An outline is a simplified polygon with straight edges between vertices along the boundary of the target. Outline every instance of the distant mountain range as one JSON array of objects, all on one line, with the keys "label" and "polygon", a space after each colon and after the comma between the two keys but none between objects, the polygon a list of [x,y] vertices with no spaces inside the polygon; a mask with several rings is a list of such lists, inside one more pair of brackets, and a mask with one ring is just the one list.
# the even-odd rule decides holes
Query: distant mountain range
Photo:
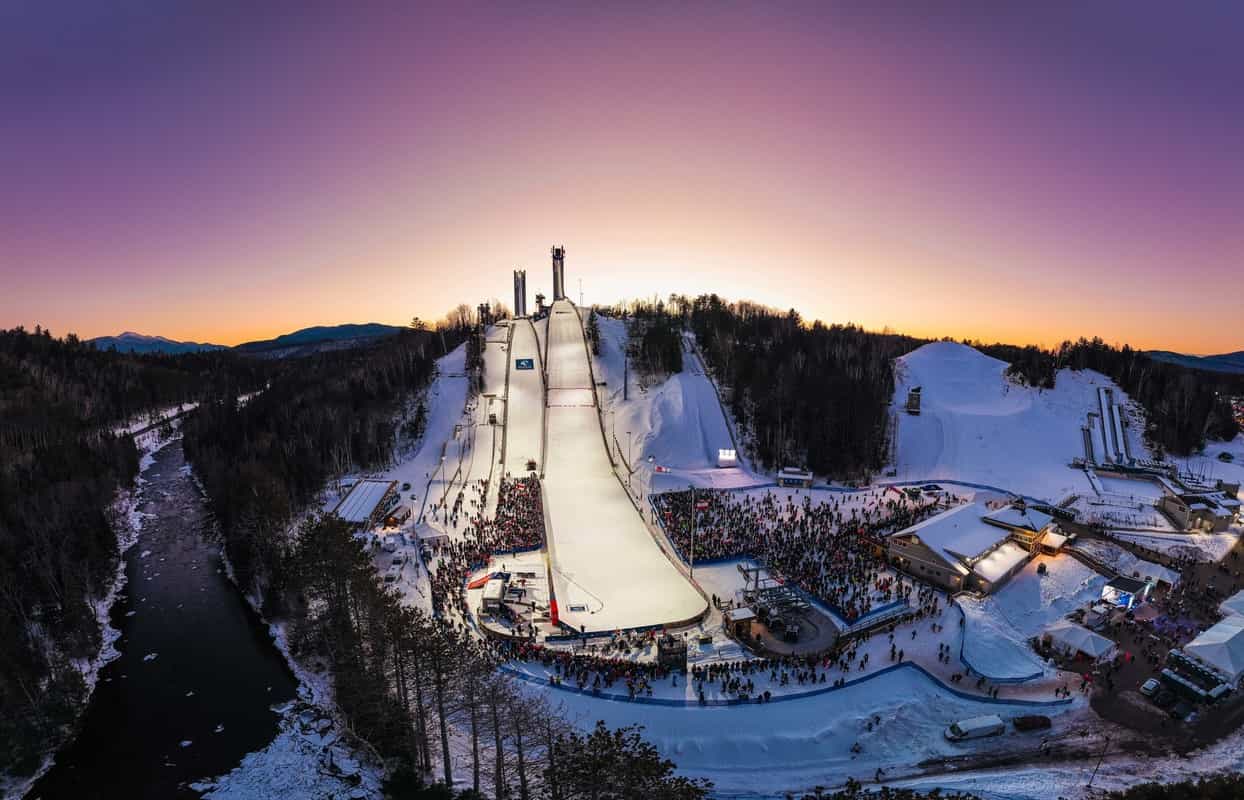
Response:
[{"label": "distant mountain range", "polygon": [[150,336],[129,332],[114,336],[99,337],[89,341],[99,349],[105,350],[114,348],[121,352],[175,354],[230,349],[244,354],[267,358],[296,357],[326,350],[343,349],[395,334],[403,329],[399,327],[375,323],[309,327],[268,340],[248,342],[232,348],[217,344],[175,341],[161,336]]},{"label": "distant mountain range", "polygon": [[238,345],[234,349],[242,353],[272,358],[280,358],[310,354],[314,352],[352,347],[375,339],[394,335],[404,329],[400,327],[375,323],[360,324],[346,324],[334,326],[316,326],[303,329],[268,340],[250,342]]},{"label": "distant mountain range", "polygon": [[1219,372],[1234,373],[1244,373],[1244,351],[1218,355],[1204,356],[1194,356],[1159,350],[1157,351],[1146,351],[1147,355],[1156,360],[1177,364],[1188,368]]},{"label": "distant mountain range", "polygon": [[164,354],[178,354],[227,349],[224,345],[205,343],[175,341],[162,336],[149,336],[131,332],[125,332],[115,336],[105,336],[90,340],[97,349],[104,350],[115,349],[120,352],[129,352],[143,354],[159,353]]}]

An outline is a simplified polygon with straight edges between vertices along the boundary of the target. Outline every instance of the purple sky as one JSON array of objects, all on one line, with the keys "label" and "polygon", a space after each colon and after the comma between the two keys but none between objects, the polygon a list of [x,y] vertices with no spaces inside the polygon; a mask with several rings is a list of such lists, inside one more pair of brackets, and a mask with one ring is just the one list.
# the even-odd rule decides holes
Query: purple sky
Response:
[{"label": "purple sky", "polygon": [[1244,230],[1244,4],[1203,2],[1180,8],[1158,3],[1029,4],[965,3],[795,4],[343,4],[44,0],[0,4],[0,326],[40,324],[90,337],[129,329],[229,344],[313,324],[436,318],[456,302],[508,297],[509,270],[527,267],[530,288],[548,290],[548,246],[567,244],[569,288],[591,302],[705,290],[801,310],[806,316],[913,332],[1050,344],[1079,335],[1201,353],[1242,349],[1240,280]]}]

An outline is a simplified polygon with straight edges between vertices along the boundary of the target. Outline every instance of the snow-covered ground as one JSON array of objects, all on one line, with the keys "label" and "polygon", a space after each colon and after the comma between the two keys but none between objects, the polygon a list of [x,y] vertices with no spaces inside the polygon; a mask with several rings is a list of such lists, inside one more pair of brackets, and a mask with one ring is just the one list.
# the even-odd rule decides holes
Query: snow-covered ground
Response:
[{"label": "snow-covered ground", "polygon": [[[569,692],[557,692],[553,700],[562,702],[569,717],[585,727],[603,719],[609,726],[643,725],[646,737],[685,774],[710,777],[725,796],[741,793],[758,797],[782,797],[786,789],[837,785],[852,777],[870,782],[879,766],[891,773],[912,771],[925,758],[1037,748],[1042,736],[1062,736],[1080,717],[1083,700],[1064,705],[1033,706],[966,698],[949,692],[915,668],[900,667],[846,686],[789,701],[721,707],[667,706],[602,700]],[[944,738],[943,729],[954,721],[984,714],[999,714],[1005,718],[1037,712],[1054,717],[1054,730],[1035,734],[1008,733],[995,739],[954,745]],[[857,742],[860,753],[851,752]]]},{"label": "snow-covered ground", "polygon": [[694,617],[706,608],[707,603],[664,555],[616,475],[606,452],[592,390],[592,382],[580,319],[569,302],[559,301],[550,316],[548,373],[549,397],[545,487],[555,594],[561,619],[572,627],[600,631],[676,622]]},{"label": "snow-covered ground", "polygon": [[[1052,391],[1020,386],[1005,377],[1006,363],[983,354],[973,348],[952,342],[932,342],[897,360],[895,402],[898,413],[898,442],[895,468],[897,480],[953,479],[984,484],[1053,501],[1074,493],[1087,494],[1093,491],[1083,471],[1068,468],[1072,459],[1083,456],[1082,426],[1088,413],[1097,407],[1096,387],[1109,385],[1125,403],[1127,398],[1108,378],[1092,371],[1060,370]],[[922,387],[921,414],[916,417],[903,412],[909,388]],[[1135,454],[1145,452],[1134,429],[1126,431]]]},{"label": "snow-covered ground", "polygon": [[1156,581],[1163,581],[1172,585],[1178,581],[1179,573],[1166,567],[1144,560],[1115,544],[1097,539],[1079,539],[1074,545],[1076,549],[1082,551],[1125,576],[1143,579],[1152,578]]},{"label": "snow-covered ground", "polygon": [[[928,791],[936,787],[946,791],[964,791],[973,793],[987,800],[1049,800],[1054,797],[1069,800],[1085,800],[1102,797],[1105,791],[1120,791],[1144,782],[1172,783],[1207,778],[1219,772],[1244,772],[1244,731],[1237,731],[1215,744],[1185,756],[1171,755],[1165,758],[1139,757],[1104,748],[1101,741],[1093,749],[1106,755],[1098,767],[1097,757],[1066,763],[1048,760],[1028,765],[1013,765],[1005,768],[967,772],[962,774],[948,773],[920,779],[897,781],[892,785]],[[1093,774],[1093,790],[1086,788]]]},{"label": "snow-covered ground", "polygon": [[[717,468],[718,450],[734,448],[728,423],[711,380],[705,373],[703,364],[690,348],[684,348],[684,370],[653,386],[642,388],[633,372],[629,373],[629,387],[624,401],[625,349],[628,341],[625,321],[598,315],[601,338],[599,355],[593,357],[597,380],[607,384],[599,389],[606,414],[606,432],[615,455],[628,462],[633,461],[637,472],[635,479],[656,492],[690,486],[724,488],[754,484],[766,480],[748,470],[745,456],[740,453],[740,466],[729,468]],[[670,472],[654,473],[656,465]]]},{"label": "snow-covered ground", "polygon": [[[1050,670],[1027,644],[1029,639],[1039,635],[1047,626],[1087,603],[1099,598],[1107,579],[1067,554],[1056,556],[1038,556],[994,594],[983,598],[961,597],[958,602],[966,618],[964,652],[965,660],[982,673],[996,679],[1017,679]],[[1039,564],[1046,564],[1046,575],[1037,574]]]},{"label": "snow-covered ground", "polygon": [[198,402],[188,402],[174,405],[144,413],[113,427],[112,431],[116,436],[131,434],[197,408]]},{"label": "snow-covered ground", "polygon": [[[1211,485],[1217,480],[1244,485],[1244,432],[1229,442],[1208,442],[1203,452],[1187,457],[1176,457],[1169,459],[1177,464],[1182,472],[1189,473],[1203,479]],[[1223,453],[1228,453],[1233,459],[1229,462],[1221,461],[1218,456]]]},{"label": "snow-covered ground", "polygon": [[1219,561],[1234,547],[1239,535],[1238,530],[1219,533],[1142,533],[1127,531],[1117,531],[1110,534],[1115,538],[1131,542],[1146,548],[1173,556],[1186,556],[1198,561]]}]

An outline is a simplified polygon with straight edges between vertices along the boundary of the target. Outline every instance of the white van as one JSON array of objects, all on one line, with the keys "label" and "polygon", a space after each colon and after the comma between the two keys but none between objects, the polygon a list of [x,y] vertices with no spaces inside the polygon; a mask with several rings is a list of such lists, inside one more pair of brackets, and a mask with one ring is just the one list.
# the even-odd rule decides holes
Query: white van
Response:
[{"label": "white van", "polygon": [[952,724],[944,730],[945,738],[951,741],[958,741],[998,735],[1005,732],[1006,726],[1002,719],[996,715],[986,715],[958,721]]}]

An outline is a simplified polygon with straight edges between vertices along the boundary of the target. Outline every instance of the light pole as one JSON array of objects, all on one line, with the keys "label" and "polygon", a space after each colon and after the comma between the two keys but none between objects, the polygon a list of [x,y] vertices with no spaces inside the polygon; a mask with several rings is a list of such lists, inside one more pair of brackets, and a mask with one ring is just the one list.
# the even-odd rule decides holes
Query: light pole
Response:
[{"label": "light pole", "polygon": [[442,507],[442,511],[444,511],[444,502],[447,495],[447,488],[445,485],[445,471],[446,455],[442,454],[440,459],[441,463],[442,485],[443,485],[442,492],[442,499],[441,503]]},{"label": "light pole", "polygon": [[1111,739],[1109,735],[1106,735],[1103,750],[1095,767],[1086,788],[1092,788],[1093,782],[1108,749]]},{"label": "light pole", "polygon": [[627,462],[628,474],[627,483],[628,491],[631,491],[631,476],[633,472],[633,468],[631,464],[633,439],[632,432],[629,430],[625,432],[628,436],[628,447]]}]

